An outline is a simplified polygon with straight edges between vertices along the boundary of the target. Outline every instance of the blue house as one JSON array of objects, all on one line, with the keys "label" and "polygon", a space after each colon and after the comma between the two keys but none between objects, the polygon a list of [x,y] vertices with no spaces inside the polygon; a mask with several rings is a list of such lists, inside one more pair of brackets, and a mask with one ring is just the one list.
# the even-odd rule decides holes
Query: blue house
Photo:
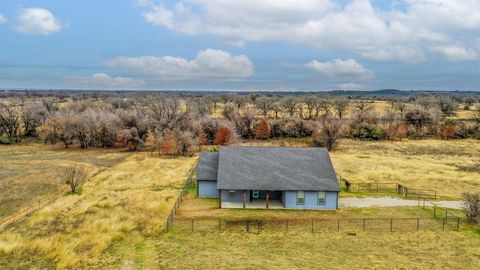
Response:
[{"label": "blue house", "polygon": [[197,196],[219,198],[219,204],[221,208],[276,208],[299,209],[338,209],[338,201],[339,185],[328,151],[324,148],[298,148],[276,147],[221,147],[218,153],[201,152],[197,172],[198,187]]}]

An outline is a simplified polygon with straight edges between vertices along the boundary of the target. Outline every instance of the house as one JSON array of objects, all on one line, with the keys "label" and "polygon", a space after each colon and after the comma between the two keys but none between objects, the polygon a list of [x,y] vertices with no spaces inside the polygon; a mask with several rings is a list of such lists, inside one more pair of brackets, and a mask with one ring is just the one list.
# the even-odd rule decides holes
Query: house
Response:
[{"label": "house", "polygon": [[324,148],[298,148],[276,147],[221,147],[218,153],[201,152],[197,169],[198,190],[196,194],[200,197],[212,197],[219,198],[221,208],[277,208],[300,209],[338,209],[338,201],[339,185],[328,151]]}]

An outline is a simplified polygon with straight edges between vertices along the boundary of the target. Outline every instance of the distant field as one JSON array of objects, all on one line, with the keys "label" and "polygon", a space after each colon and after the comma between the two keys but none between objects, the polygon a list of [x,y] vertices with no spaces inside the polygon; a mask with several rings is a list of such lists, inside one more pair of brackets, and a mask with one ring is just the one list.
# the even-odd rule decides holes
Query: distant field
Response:
[{"label": "distant field", "polygon": [[159,234],[164,229],[166,217],[173,205],[188,171],[193,165],[197,158],[166,158],[152,157],[147,153],[135,153],[113,166],[99,173],[84,186],[81,195],[68,195],[28,217],[23,222],[13,225],[0,234],[0,269],[38,269],[95,268],[103,261],[102,255],[112,243],[132,234],[138,234],[143,236]]},{"label": "distant field", "polygon": [[61,172],[62,168],[76,164],[83,164],[87,166],[93,174],[101,170],[112,166],[120,162],[130,154],[116,152],[112,150],[98,149],[87,150],[73,149],[66,150],[60,145],[55,146],[39,144],[22,144],[24,145],[0,146],[0,218],[12,212],[26,204],[37,201],[43,197],[53,193],[61,187],[65,187],[65,183],[61,176]]}]

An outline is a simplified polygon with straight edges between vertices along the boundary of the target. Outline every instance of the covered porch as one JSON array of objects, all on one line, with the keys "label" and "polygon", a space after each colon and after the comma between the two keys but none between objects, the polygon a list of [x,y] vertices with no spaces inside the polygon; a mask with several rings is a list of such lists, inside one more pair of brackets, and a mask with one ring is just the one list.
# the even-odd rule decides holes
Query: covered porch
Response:
[{"label": "covered porch", "polygon": [[[256,209],[267,209],[267,203],[266,199],[252,199],[251,201],[247,201],[244,205],[243,202],[222,202],[221,204],[221,208],[233,209],[237,208]],[[279,200],[269,200],[268,207],[268,209],[283,209],[284,207],[283,203]]]},{"label": "covered porch", "polygon": [[284,192],[282,191],[251,190],[227,190],[225,196],[220,196],[220,208],[237,208],[260,209],[280,209],[284,208],[283,197]]}]

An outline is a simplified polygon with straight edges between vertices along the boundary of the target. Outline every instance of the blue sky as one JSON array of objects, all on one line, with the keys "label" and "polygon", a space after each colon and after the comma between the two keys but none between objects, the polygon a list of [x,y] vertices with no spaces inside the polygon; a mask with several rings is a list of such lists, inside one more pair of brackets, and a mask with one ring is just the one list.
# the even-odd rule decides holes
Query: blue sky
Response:
[{"label": "blue sky", "polygon": [[372,90],[386,88],[413,90],[480,90],[480,0],[394,0],[390,1],[346,0],[341,1],[325,0],[191,0],[174,1],[140,0],[90,0],[68,1],[61,0],[27,1],[3,1],[0,5],[0,88],[87,89],[105,89],[268,90]]}]

